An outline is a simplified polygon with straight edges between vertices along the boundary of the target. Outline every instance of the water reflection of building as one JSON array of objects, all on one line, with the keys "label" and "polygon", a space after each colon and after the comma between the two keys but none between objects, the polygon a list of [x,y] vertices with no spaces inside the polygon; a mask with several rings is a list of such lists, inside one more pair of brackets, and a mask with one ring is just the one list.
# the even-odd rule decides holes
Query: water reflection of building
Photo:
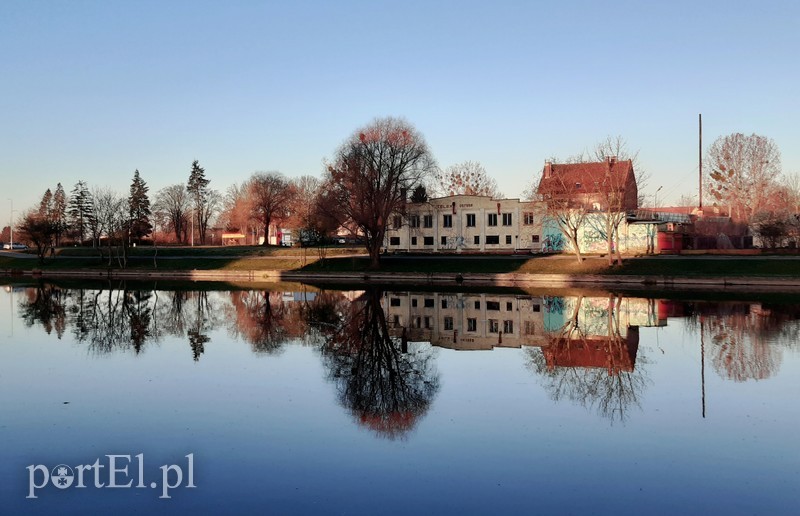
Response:
[{"label": "water reflection of building", "polygon": [[537,297],[487,294],[386,292],[384,296],[383,303],[390,329],[399,335],[404,330],[409,341],[427,341],[437,346],[460,350],[484,350],[499,347],[519,348],[523,345],[541,345],[545,340],[542,298]]},{"label": "water reflection of building", "polygon": [[457,350],[485,350],[497,347],[519,348],[523,346],[541,347],[548,367],[587,367],[606,368],[611,375],[621,371],[632,371],[635,363],[639,339],[639,327],[664,325],[664,321],[660,321],[653,300],[612,297],[561,297],[491,294],[386,292],[382,299],[390,329],[396,335],[404,335],[410,341],[427,341],[437,346]]}]

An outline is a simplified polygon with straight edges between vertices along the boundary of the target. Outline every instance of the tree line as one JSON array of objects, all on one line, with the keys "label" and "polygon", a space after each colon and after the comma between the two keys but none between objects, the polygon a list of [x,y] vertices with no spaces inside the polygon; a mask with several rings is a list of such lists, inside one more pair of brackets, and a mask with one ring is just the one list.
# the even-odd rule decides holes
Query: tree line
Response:
[{"label": "tree line", "polygon": [[[269,245],[269,229],[272,225],[295,228],[302,243],[312,245],[323,241],[341,226],[362,237],[374,267],[378,266],[389,219],[393,213],[401,212],[406,201],[425,202],[429,196],[462,195],[501,196],[495,183],[480,163],[469,161],[440,170],[422,134],[404,119],[379,118],[353,132],[324,165],[323,177],[306,176],[290,179],[275,171],[257,172],[240,184],[231,185],[223,194],[209,187],[211,182],[197,160],[192,163],[187,182],[167,186],[156,192],[151,204],[148,186],[137,170],[134,174],[127,198],[106,188],[89,188],[84,181],[78,181],[68,197],[60,183],[54,192],[46,191],[38,208],[27,211],[17,229],[35,246],[41,259],[55,247],[68,242],[107,249],[109,263],[115,258],[124,266],[128,248],[157,232],[174,244],[207,244],[211,222],[227,231],[242,234],[253,244],[262,236],[264,245]],[[710,172],[706,178],[708,196],[720,205],[728,205],[732,215],[751,222],[772,223],[800,209],[800,188],[780,179],[780,154],[771,139],[735,134],[718,139],[706,154]],[[612,155],[633,161],[640,193],[649,177],[637,163],[637,153],[628,153],[625,140],[608,138],[591,153],[581,153],[566,162],[601,160]],[[555,219],[568,238],[574,231],[573,225],[585,223],[585,217],[574,214],[575,202],[551,207],[549,215]],[[614,197],[607,199],[606,212],[617,211],[621,202],[616,187],[608,190]],[[605,232],[616,235],[621,220],[617,218],[606,223]],[[529,191],[529,199],[538,201],[535,187]]]}]

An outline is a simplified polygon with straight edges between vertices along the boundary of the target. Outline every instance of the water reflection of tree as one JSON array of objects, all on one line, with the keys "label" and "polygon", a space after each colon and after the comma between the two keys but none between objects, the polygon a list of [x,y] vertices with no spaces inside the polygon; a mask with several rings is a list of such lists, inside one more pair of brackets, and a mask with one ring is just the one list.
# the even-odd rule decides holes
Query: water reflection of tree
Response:
[{"label": "water reflection of tree", "polygon": [[28,289],[29,296],[35,292],[35,298],[40,299],[39,292],[47,292],[46,298],[59,300],[55,303],[44,303],[36,300],[33,305],[23,307],[23,312],[38,306],[39,314],[38,320],[47,330],[48,324],[47,320],[52,317],[63,319],[63,329],[70,328],[76,341],[89,343],[92,351],[110,350],[122,342],[129,344],[131,337],[136,338],[140,346],[147,334],[141,330],[140,323],[148,317],[141,309],[133,309],[132,313],[136,315],[137,321],[132,325],[115,314],[121,310],[122,304],[114,297],[113,292],[125,292],[111,290],[63,289],[54,285],[43,285],[35,289]]},{"label": "water reflection of tree", "polygon": [[[641,367],[643,359],[638,357],[640,367],[634,367],[638,350],[638,327],[627,327],[626,336],[622,336],[619,320],[621,297],[609,296],[607,307],[601,315],[605,320],[605,334],[591,333],[586,330],[592,323],[580,318],[585,298],[581,296],[576,298],[569,316],[563,325],[547,335],[547,345],[543,348],[528,348],[528,365],[541,378],[544,387],[554,401],[568,400],[588,408],[596,409],[600,415],[613,421],[625,422],[632,407],[640,407],[640,395],[649,383]],[[552,303],[565,312],[567,303]],[[596,329],[599,321],[593,321]]]},{"label": "water reflection of tree", "polygon": [[141,352],[147,341],[151,340],[152,308],[150,302],[152,292],[127,289],[125,284],[121,283],[115,288],[92,290],[77,289],[69,291],[71,320],[76,341],[87,342],[91,351],[97,353],[108,353],[118,349],[132,349],[137,353]]},{"label": "water reflection of tree", "polygon": [[280,351],[289,338],[286,321],[287,310],[278,293],[267,291],[235,291],[230,294],[234,317],[233,323],[229,328],[232,334],[243,339],[252,345],[254,351],[261,353],[275,353]]},{"label": "water reflection of tree", "polygon": [[27,289],[24,298],[19,302],[20,317],[29,328],[37,323],[42,325],[45,331],[50,335],[54,329],[59,339],[63,336],[66,326],[66,318],[67,312],[64,291],[51,285],[41,283],[35,288]]},{"label": "water reflection of tree", "polygon": [[[198,360],[205,351],[205,345],[211,341],[209,333],[225,320],[225,315],[218,295],[214,292],[174,290],[165,292],[155,292],[154,315],[155,326],[154,333],[158,338],[164,335],[171,335],[181,337],[187,337],[194,362]],[[167,298],[160,302],[160,297]]]},{"label": "water reflection of tree", "polygon": [[329,373],[329,378],[336,384],[340,401],[361,424],[390,439],[401,437],[413,429],[420,417],[426,413],[439,387],[439,377],[435,368],[433,351],[430,346],[409,346],[405,338],[392,338],[389,333],[379,291],[369,290],[352,302],[344,311],[338,324],[327,326],[336,310],[332,306],[325,310],[320,304],[314,313],[325,316],[327,320],[323,326],[325,338],[321,348],[324,363]]},{"label": "water reflection of tree", "polygon": [[705,350],[710,357],[714,368],[721,377],[739,382],[769,378],[779,370],[783,356],[783,348],[796,345],[800,336],[800,325],[796,324],[799,316],[798,308],[793,306],[773,307],[766,305],[743,303],[703,303],[694,305],[692,315],[688,321],[687,326],[702,334],[706,344]]},{"label": "water reflection of tree", "polygon": [[214,316],[215,308],[207,291],[192,292],[192,297],[189,310],[188,321],[188,329],[186,333],[192,353],[193,361],[198,361],[200,356],[205,352],[205,345],[211,340],[208,334],[212,329],[217,321]]},{"label": "water reflection of tree", "polygon": [[150,303],[152,292],[144,290],[135,290],[126,292],[123,303],[123,309],[127,318],[130,330],[130,337],[131,343],[136,352],[140,352],[146,342],[151,336],[151,331],[150,327],[152,318],[152,309]]},{"label": "water reflection of tree", "polygon": [[30,326],[39,322],[48,333],[54,329],[61,335],[68,327],[77,342],[86,342],[91,352],[104,354],[117,350],[131,349],[136,353],[141,352],[148,342],[156,342],[165,334],[188,336],[195,360],[203,353],[205,344],[209,341],[208,331],[219,323],[218,308],[211,300],[207,292],[172,291],[168,293],[168,302],[161,301],[156,290],[129,288],[124,281],[109,286],[102,285],[95,289],[76,288],[66,289],[43,283],[36,288],[29,289],[20,305],[21,316]]},{"label": "water reflection of tree", "polygon": [[330,291],[324,290],[317,293],[312,300],[303,303],[303,311],[306,340],[312,344],[322,345],[338,331],[341,325],[343,315],[350,309],[350,302],[341,291]]}]

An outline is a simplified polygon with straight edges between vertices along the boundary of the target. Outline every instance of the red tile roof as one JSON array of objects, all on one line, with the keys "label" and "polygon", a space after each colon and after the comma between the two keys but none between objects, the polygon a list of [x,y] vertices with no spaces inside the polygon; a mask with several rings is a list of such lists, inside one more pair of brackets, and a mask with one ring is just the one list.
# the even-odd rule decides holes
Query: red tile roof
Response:
[{"label": "red tile roof", "polygon": [[637,193],[632,160],[617,161],[614,157],[602,162],[594,162],[563,164],[546,163],[543,170],[542,179],[538,188],[538,193],[544,196],[575,196],[579,195],[588,196],[605,193],[611,190],[625,193],[625,209],[635,209]]}]

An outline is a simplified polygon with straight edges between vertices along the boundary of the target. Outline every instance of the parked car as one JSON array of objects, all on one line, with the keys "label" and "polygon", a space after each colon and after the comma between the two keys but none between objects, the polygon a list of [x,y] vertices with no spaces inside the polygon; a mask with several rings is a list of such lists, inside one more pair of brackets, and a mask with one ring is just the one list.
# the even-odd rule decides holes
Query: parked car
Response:
[{"label": "parked car", "polygon": [[356,236],[340,236],[336,238],[336,242],[340,244],[355,245],[359,244],[363,244],[364,242],[363,238]]},{"label": "parked car", "polygon": [[3,245],[3,249],[8,250],[24,250],[28,249],[28,246],[24,244],[16,243],[13,244],[7,243]]}]

